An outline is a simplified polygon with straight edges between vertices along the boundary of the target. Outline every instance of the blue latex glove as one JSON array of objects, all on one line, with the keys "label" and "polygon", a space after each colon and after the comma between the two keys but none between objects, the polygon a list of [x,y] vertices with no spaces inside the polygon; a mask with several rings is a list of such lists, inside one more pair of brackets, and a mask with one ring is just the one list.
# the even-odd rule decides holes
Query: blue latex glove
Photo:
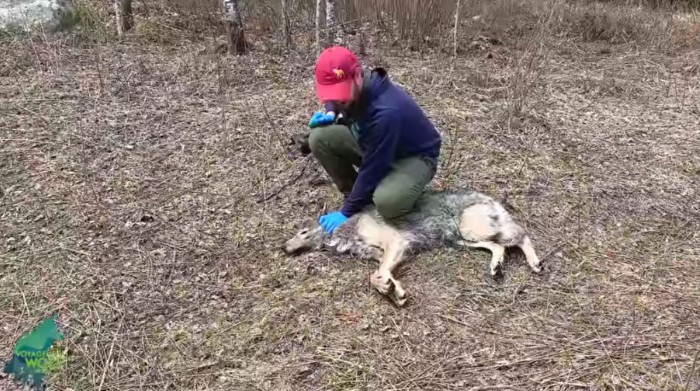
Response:
[{"label": "blue latex glove", "polygon": [[319,222],[320,224],[328,234],[332,234],[337,228],[348,220],[348,219],[343,213],[339,211],[333,212],[320,217]]},{"label": "blue latex glove", "polygon": [[331,113],[324,113],[319,111],[313,114],[309,123],[309,127],[312,128],[319,126],[327,125],[333,123],[335,119],[335,115]]}]

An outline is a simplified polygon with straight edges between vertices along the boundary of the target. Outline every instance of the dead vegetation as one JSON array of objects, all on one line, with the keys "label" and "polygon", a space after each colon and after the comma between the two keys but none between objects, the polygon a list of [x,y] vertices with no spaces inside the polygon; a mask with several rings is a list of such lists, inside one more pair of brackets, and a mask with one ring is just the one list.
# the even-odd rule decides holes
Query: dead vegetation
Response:
[{"label": "dead vegetation", "polygon": [[[296,49],[286,49],[278,26],[248,23],[252,52],[239,58],[212,51],[224,30],[203,28],[196,34],[179,24],[158,23],[170,15],[135,2],[135,31],[118,44],[109,33],[88,41],[90,26],[79,35],[3,37],[0,85],[0,356],[7,358],[16,339],[55,310],[68,317],[69,365],[51,378],[55,389],[396,390],[624,390],[699,390],[700,210],[700,117],[697,18],[689,14],[609,4],[576,4],[536,1],[462,2],[458,56],[452,59],[452,12],[445,12],[446,27],[418,45],[399,34],[379,33],[383,27],[366,20],[368,63],[388,66],[393,78],[416,97],[446,136],[437,184],[473,187],[504,200],[529,230],[548,269],[542,277],[533,276],[515,252],[507,256],[503,284],[491,284],[484,278],[490,255],[476,251],[437,251],[409,261],[396,275],[412,290],[412,300],[397,310],[371,288],[367,278],[376,265],[319,254],[287,259],[278,248],[300,220],[339,206],[340,198],[311,158],[302,158],[288,139],[303,130],[315,105],[312,86],[313,46],[313,17],[305,21],[311,2],[298,1],[289,15]],[[86,21],[102,21],[100,14],[84,11]]]}]

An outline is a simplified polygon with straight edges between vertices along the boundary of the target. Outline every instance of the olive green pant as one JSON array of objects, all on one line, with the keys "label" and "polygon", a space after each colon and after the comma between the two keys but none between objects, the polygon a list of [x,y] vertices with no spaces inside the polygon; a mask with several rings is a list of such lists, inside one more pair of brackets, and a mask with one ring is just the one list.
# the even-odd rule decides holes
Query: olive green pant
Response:
[{"label": "olive green pant", "polygon": [[[433,177],[435,173],[435,169],[432,164],[420,157],[410,157],[393,161],[391,170],[382,180],[373,193],[373,202],[378,213],[385,219],[392,219],[405,214],[413,208],[417,200]],[[357,176],[357,171],[353,166],[360,167],[362,160],[362,154],[361,149],[350,129],[342,125],[331,125],[312,129],[309,138],[309,145],[312,152],[332,179],[339,191],[347,196],[351,192]]]}]

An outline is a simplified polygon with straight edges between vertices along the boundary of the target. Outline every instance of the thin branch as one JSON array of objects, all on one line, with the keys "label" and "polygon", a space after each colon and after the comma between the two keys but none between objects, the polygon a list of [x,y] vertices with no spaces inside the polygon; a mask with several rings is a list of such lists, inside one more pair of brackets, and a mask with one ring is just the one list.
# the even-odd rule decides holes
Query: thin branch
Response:
[{"label": "thin branch", "polygon": [[291,184],[296,182],[301,179],[306,170],[308,166],[310,161],[307,156],[306,162],[298,175],[280,187],[279,189],[268,196],[260,199],[255,202],[260,203],[265,202],[271,199],[276,196],[280,193]]}]

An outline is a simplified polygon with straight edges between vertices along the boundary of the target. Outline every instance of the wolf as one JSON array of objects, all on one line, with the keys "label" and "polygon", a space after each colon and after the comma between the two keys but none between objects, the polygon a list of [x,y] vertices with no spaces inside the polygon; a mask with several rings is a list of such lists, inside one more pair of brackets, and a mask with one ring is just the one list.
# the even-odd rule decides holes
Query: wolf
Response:
[{"label": "wolf", "polygon": [[529,266],[535,273],[541,273],[541,262],[526,231],[499,202],[487,195],[476,191],[461,189],[439,191],[430,189],[425,191],[417,201],[415,206],[409,213],[386,222],[371,205],[349,219],[329,236],[315,219],[304,222],[300,230],[283,244],[282,248],[285,253],[290,255],[308,251],[328,250],[340,254],[350,254],[361,259],[371,259],[379,262],[379,267],[370,277],[370,282],[379,292],[388,297],[400,308],[407,300],[407,294],[401,283],[392,274],[396,267],[402,263],[406,254],[415,254],[443,246],[462,248],[480,248],[488,250],[492,253],[489,271],[493,279],[500,276],[506,248],[517,246],[522,250]]}]

